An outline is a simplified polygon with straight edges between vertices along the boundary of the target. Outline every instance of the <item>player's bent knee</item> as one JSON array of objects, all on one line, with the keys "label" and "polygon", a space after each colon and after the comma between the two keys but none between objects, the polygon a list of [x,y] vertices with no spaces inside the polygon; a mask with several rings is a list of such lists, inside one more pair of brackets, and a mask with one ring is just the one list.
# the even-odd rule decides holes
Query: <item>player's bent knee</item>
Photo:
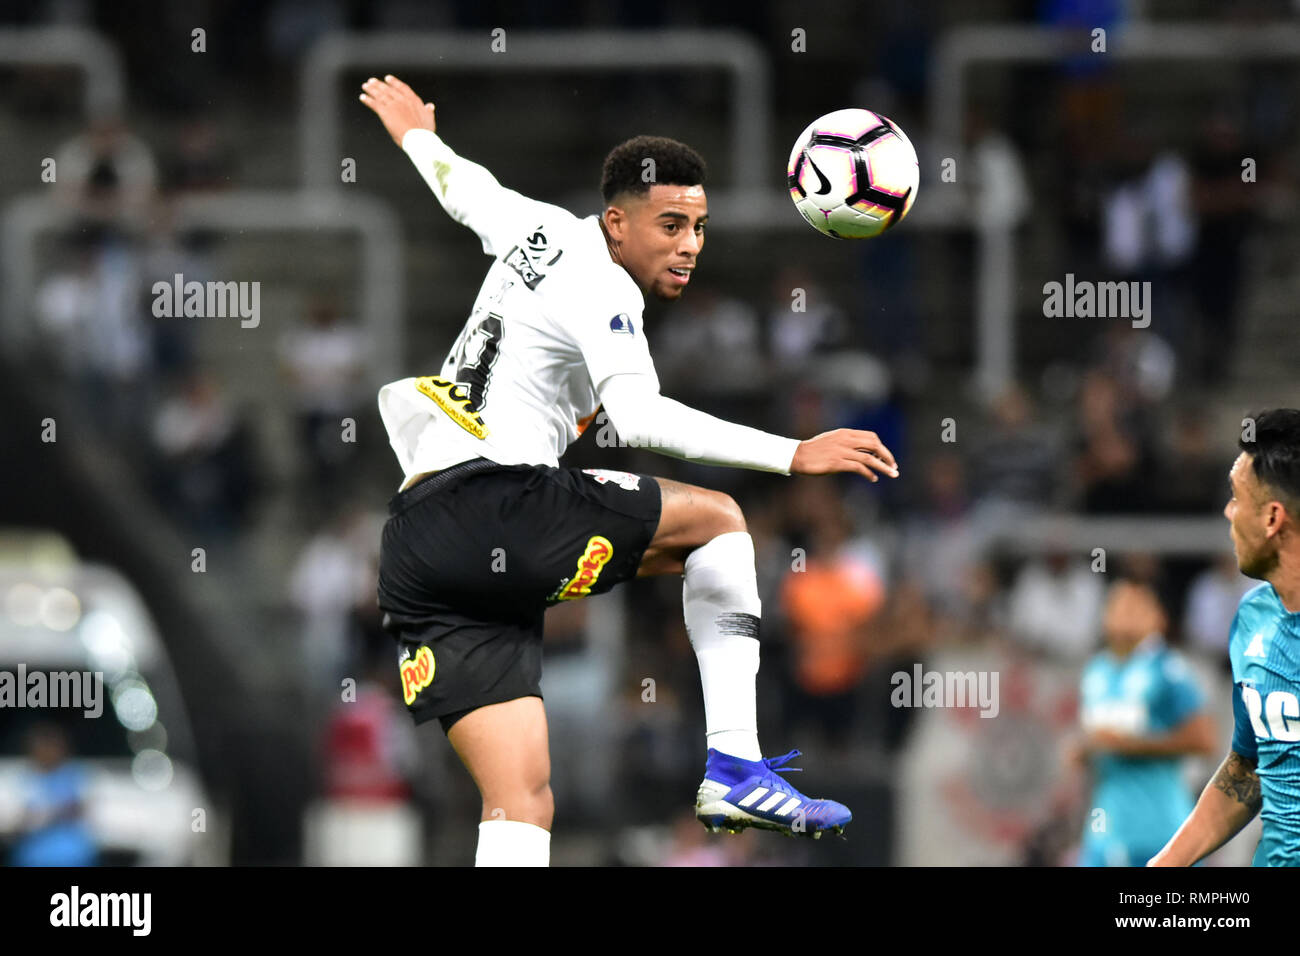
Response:
[{"label": "player's bent knee", "polygon": [[697,512],[693,524],[693,545],[697,547],[704,545],[721,535],[736,532],[746,532],[747,528],[743,512],[737,502],[727,493],[709,491],[704,503]]},{"label": "player's bent knee", "polygon": [[481,820],[506,820],[529,823],[549,829],[552,823],[554,814],[554,797],[548,781],[539,785],[525,786],[484,796]]},{"label": "player's bent knee", "polygon": [[542,772],[512,778],[483,789],[481,793],[486,820],[495,812],[498,818],[517,819],[516,813],[532,813],[540,809],[553,809],[554,802],[548,773]]},{"label": "player's bent knee", "polygon": [[716,534],[747,531],[747,526],[743,512],[739,505],[729,494],[718,492],[714,494],[717,500],[717,519],[718,529]]}]

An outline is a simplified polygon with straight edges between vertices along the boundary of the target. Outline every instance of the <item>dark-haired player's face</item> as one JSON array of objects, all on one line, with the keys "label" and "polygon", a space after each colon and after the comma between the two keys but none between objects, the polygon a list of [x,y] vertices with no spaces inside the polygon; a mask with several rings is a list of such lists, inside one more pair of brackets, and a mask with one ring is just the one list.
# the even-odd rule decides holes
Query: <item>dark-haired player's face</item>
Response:
[{"label": "dark-haired player's face", "polygon": [[655,184],[644,197],[617,198],[605,213],[606,228],[617,245],[619,260],[644,293],[666,300],[678,299],[689,282],[704,240],[705,227],[708,217],[707,202],[703,187]]},{"label": "dark-haired player's face", "polygon": [[1229,474],[1232,495],[1223,512],[1230,522],[1230,533],[1239,568],[1247,577],[1263,579],[1277,563],[1276,534],[1269,534],[1274,509],[1268,507],[1269,497],[1254,473],[1251,454],[1243,452],[1238,456]]},{"label": "dark-haired player's face", "polygon": [[1123,581],[1114,585],[1108,592],[1103,617],[1103,631],[1111,649],[1125,654],[1152,633],[1164,633],[1166,625],[1164,614],[1155,596],[1145,588]]}]

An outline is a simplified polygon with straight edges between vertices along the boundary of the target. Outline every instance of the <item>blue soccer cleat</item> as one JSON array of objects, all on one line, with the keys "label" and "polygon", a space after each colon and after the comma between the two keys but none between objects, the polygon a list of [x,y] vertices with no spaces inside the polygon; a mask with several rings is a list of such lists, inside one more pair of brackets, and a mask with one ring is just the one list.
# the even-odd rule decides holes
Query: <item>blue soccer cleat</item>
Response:
[{"label": "blue soccer cleat", "polygon": [[780,774],[801,769],[783,766],[802,752],[796,750],[779,757],[754,761],[743,760],[709,748],[705,776],[697,793],[696,816],[712,833],[723,829],[735,834],[748,826],[816,838],[829,831],[839,834],[853,818],[845,805],[830,800],[808,798],[793,788]]}]

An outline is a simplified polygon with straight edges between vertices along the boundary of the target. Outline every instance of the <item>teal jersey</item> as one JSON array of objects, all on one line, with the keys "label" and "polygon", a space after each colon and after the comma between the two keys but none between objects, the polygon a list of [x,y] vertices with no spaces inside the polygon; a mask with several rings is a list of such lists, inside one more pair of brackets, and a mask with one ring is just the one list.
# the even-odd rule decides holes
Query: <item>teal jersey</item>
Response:
[{"label": "teal jersey", "polygon": [[1232,751],[1256,760],[1263,800],[1261,812],[1262,837],[1254,859],[1255,866],[1300,866],[1300,613],[1288,613],[1271,584],[1264,583],[1250,590],[1241,600],[1231,630],[1229,648],[1233,680],[1234,728]]},{"label": "teal jersey", "polygon": [[[1093,763],[1095,781],[1090,812],[1085,825],[1081,862],[1085,865],[1141,865],[1162,848],[1190,812],[1195,802],[1182,774],[1183,756],[1159,757],[1098,754]],[[1158,635],[1151,635],[1123,659],[1106,649],[1090,659],[1081,677],[1081,725],[1085,731],[1106,729],[1129,735],[1152,736],[1170,732],[1202,709],[1205,697],[1182,656],[1168,648]]]}]

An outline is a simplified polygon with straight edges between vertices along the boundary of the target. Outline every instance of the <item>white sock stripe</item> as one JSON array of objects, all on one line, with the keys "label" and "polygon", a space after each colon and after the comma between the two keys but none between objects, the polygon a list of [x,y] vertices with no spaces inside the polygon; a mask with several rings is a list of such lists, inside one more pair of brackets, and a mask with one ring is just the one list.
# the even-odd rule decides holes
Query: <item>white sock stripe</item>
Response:
[{"label": "white sock stripe", "polygon": [[788,814],[801,803],[800,799],[792,796],[785,804],[776,811],[776,816],[784,816]]},{"label": "white sock stripe", "polygon": [[779,803],[786,799],[786,795],[778,791],[772,793],[770,797],[761,804],[757,809],[761,812],[765,812],[770,810]]},{"label": "white sock stripe", "polygon": [[758,787],[738,802],[738,806],[745,808],[748,807],[770,791],[767,787]]}]

